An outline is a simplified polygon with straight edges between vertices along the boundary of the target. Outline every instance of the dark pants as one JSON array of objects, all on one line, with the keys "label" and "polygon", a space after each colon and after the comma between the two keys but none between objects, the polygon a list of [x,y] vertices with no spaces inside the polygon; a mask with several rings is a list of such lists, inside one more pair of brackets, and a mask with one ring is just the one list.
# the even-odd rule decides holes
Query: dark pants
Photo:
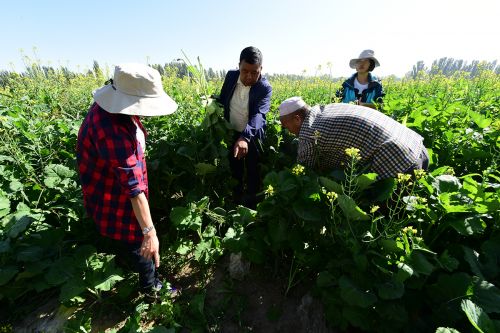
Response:
[{"label": "dark pants", "polygon": [[[233,189],[233,198],[236,204],[241,204],[253,209],[255,209],[257,201],[257,194],[260,188],[259,155],[259,151],[253,139],[248,145],[248,153],[244,158],[238,159],[234,157],[234,144],[240,137],[240,132],[234,135],[232,144],[229,148],[229,163],[232,176],[237,182],[236,186]],[[245,171],[246,173],[246,179],[245,176]]]},{"label": "dark pants", "polygon": [[139,274],[139,287],[143,290],[147,290],[154,286],[157,278],[154,264],[152,260],[148,260],[140,255],[140,251],[142,243],[141,242],[135,243],[128,243],[101,236],[98,246],[99,250],[102,251],[115,254],[120,265]]}]

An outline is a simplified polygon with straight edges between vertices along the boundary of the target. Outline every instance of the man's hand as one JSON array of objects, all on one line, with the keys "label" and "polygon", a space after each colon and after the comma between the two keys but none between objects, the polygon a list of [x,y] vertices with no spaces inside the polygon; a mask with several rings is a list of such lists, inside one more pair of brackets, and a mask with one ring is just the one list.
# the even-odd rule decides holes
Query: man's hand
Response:
[{"label": "man's hand", "polygon": [[149,260],[154,260],[155,266],[157,269],[160,265],[159,246],[159,241],[156,234],[156,230],[154,228],[145,235],[141,246],[140,255]]},{"label": "man's hand", "polygon": [[248,152],[248,143],[246,140],[246,139],[240,137],[236,142],[234,145],[234,157],[238,159],[240,159],[246,156]]}]

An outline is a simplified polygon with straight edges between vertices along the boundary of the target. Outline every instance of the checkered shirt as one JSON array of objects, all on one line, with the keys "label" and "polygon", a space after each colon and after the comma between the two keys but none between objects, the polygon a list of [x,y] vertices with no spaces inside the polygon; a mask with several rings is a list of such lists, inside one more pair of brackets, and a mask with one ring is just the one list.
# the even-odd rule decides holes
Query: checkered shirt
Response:
[{"label": "checkered shirt", "polygon": [[378,174],[378,179],[392,177],[404,172],[415,165],[423,149],[423,138],[415,132],[378,111],[365,107],[347,104],[330,104],[323,107],[314,106],[304,120],[299,133],[298,162],[310,167],[316,167],[322,170],[334,168],[341,168],[348,160],[345,150],[352,147],[360,149],[360,164],[369,168],[369,170]]},{"label": "checkered shirt", "polygon": [[133,121],[134,117],[138,126],[147,134],[138,117],[109,113],[94,103],[91,107],[80,128],[77,143],[77,159],[85,207],[88,214],[94,221],[101,235],[130,243],[142,242],[143,238],[140,226],[134,214],[130,199],[143,192],[148,195],[148,186],[146,164],[144,153],[137,142],[136,135],[137,128]]}]

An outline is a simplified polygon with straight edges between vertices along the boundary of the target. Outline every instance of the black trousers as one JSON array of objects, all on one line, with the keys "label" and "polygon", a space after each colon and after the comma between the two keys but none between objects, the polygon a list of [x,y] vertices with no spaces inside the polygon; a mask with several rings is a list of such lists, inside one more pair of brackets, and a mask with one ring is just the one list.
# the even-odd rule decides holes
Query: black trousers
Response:
[{"label": "black trousers", "polygon": [[248,145],[248,153],[244,158],[238,159],[234,157],[234,145],[240,137],[240,133],[236,133],[233,137],[232,145],[229,148],[229,163],[231,171],[231,175],[236,181],[236,185],[233,189],[233,199],[236,204],[241,204],[249,208],[255,209],[257,201],[257,194],[260,188],[260,181],[259,158],[260,154],[256,144],[253,139]]}]

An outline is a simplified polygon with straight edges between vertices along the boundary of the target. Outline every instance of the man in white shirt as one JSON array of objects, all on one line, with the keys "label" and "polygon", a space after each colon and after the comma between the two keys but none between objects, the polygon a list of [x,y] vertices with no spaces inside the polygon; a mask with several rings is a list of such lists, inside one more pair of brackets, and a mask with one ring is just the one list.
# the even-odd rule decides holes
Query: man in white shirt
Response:
[{"label": "man in white shirt", "polygon": [[229,159],[232,176],[238,183],[233,190],[233,197],[236,204],[242,204],[250,208],[256,208],[256,196],[261,184],[258,165],[259,161],[259,148],[264,137],[266,124],[265,114],[269,111],[272,92],[272,88],[268,81],[261,75],[262,67],[262,55],[259,49],[252,47],[247,47],[240,53],[239,69],[229,71],[226,76],[221,91],[219,101],[224,105],[224,116],[231,124],[235,132],[233,139],[234,143],[230,146]]}]

